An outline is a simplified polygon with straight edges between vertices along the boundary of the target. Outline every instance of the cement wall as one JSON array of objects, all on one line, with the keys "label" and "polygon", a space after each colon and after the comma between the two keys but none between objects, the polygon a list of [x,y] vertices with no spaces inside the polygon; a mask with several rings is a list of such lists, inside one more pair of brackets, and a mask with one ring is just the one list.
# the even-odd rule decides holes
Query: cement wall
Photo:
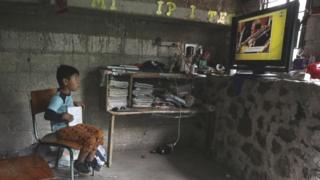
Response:
[{"label": "cement wall", "polygon": [[245,78],[235,77],[231,78],[227,77],[215,77],[203,82],[196,86],[208,88],[199,90],[198,94],[204,95],[203,101],[211,104],[216,107],[216,112],[212,119],[215,123],[214,133],[209,151],[214,159],[222,164],[232,173],[239,177],[235,179],[254,180],[310,180],[318,179],[320,168],[319,164],[320,154],[319,146],[320,120],[320,116],[319,103],[320,99],[319,92],[320,88],[315,85],[289,81],[279,80],[270,80],[256,79],[251,77]]},{"label": "cement wall", "polygon": [[[55,76],[56,67],[60,64],[71,64],[80,70],[82,87],[75,95],[76,100],[83,100],[87,106],[84,117],[87,123],[93,124],[106,130],[110,117],[101,107],[102,99],[99,94],[101,90],[99,86],[100,78],[98,71],[98,67],[114,64],[130,64],[142,62],[151,59],[166,63],[172,54],[170,48],[153,46],[152,43],[157,36],[166,42],[174,42],[178,41],[198,43],[215,47],[217,59],[225,60],[226,55],[225,38],[229,28],[202,24],[195,24],[188,22],[175,22],[157,19],[153,20],[145,17],[116,14],[108,14],[92,11],[75,10],[71,9],[69,13],[62,15],[57,15],[51,8],[41,4],[20,5],[9,3],[0,3],[0,128],[1,133],[0,142],[0,155],[20,153],[33,143],[31,116],[29,104],[30,91],[45,88],[57,87]],[[176,120],[147,116],[130,117],[120,118],[116,121],[115,140],[115,149],[119,150],[124,149],[151,148],[158,144],[172,142],[176,136]],[[195,119],[185,119],[183,125],[181,144],[191,146],[192,142],[203,142],[204,134],[195,127]],[[49,131],[49,123],[43,120],[40,126],[44,134]],[[41,120],[43,115],[38,115]]]}]

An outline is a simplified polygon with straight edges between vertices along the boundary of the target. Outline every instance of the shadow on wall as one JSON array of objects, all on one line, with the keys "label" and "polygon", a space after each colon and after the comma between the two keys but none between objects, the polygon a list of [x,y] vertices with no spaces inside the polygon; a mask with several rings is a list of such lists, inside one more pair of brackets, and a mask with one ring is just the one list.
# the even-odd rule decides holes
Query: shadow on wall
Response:
[{"label": "shadow on wall", "polygon": [[105,121],[109,116],[104,109],[104,100],[102,95],[102,89],[100,86],[100,81],[101,77],[99,73],[98,69],[82,73],[81,71],[82,80],[81,83],[81,100],[85,103],[86,107],[85,111],[84,112],[84,120],[86,123],[95,125],[103,129],[107,129],[106,123],[107,124],[109,123]]}]

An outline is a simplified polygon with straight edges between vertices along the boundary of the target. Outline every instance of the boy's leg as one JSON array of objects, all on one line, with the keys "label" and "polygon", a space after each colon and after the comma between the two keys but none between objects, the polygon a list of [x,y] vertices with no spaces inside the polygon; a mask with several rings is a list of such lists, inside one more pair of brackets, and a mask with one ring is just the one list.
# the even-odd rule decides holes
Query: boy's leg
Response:
[{"label": "boy's leg", "polygon": [[85,162],[84,161],[91,151],[92,152],[95,148],[96,150],[96,138],[94,137],[90,134],[86,132],[86,128],[85,130],[82,126],[77,126],[79,125],[76,126],[68,127],[61,129],[57,132],[58,138],[66,140],[75,142],[81,145],[82,147],[80,151],[79,158],[77,159],[81,162]]},{"label": "boy's leg", "polygon": [[96,142],[93,149],[88,155],[86,159],[86,160],[90,162],[93,161],[94,157],[95,157],[96,151],[99,145],[102,145],[104,142],[104,134],[102,130],[98,128],[97,128],[94,126],[86,124],[81,124],[82,128],[86,130],[87,133],[91,135],[91,136],[96,138]]},{"label": "boy's leg", "polygon": [[86,132],[87,132],[96,138],[97,147],[99,145],[103,145],[104,141],[104,132],[100,129],[94,126],[86,124],[82,124],[78,125],[83,127],[80,127],[86,130]]},{"label": "boy's leg", "polygon": [[89,162],[92,162],[94,159],[95,158],[96,150],[91,151],[93,152],[88,153],[86,160]]}]

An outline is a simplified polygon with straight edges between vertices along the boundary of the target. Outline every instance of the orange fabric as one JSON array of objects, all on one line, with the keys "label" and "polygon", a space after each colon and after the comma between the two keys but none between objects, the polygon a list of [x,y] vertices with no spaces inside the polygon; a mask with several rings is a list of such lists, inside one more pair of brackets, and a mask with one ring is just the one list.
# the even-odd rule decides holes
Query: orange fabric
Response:
[{"label": "orange fabric", "polygon": [[77,143],[82,145],[81,151],[82,150],[85,152],[94,152],[96,151],[98,146],[103,144],[104,140],[104,134],[102,130],[94,126],[86,124],[78,124],[78,125],[70,127],[63,128],[57,131],[57,137],[60,139],[64,140],[73,141]]}]

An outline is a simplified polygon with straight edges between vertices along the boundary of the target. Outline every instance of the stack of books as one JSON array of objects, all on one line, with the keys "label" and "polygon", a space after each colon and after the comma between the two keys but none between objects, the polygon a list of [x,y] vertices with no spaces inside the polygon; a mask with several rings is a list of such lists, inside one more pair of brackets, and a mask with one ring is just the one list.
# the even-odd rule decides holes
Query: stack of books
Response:
[{"label": "stack of books", "polygon": [[108,110],[115,108],[126,108],[127,106],[128,87],[128,82],[122,81],[110,80],[110,84],[109,85],[110,87],[108,93],[108,100],[107,98],[108,104]]},{"label": "stack of books", "polygon": [[154,88],[152,84],[149,84],[136,82],[134,84],[134,88],[135,88],[133,92],[134,97],[133,100],[133,107],[139,108],[143,108],[152,107],[152,104],[154,100],[154,98],[153,94]]}]

